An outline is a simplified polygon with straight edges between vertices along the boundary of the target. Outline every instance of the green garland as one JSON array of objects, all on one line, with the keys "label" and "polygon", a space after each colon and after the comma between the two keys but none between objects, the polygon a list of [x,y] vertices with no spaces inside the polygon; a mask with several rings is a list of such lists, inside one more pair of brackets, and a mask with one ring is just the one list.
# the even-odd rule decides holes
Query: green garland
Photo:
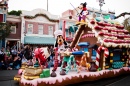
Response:
[{"label": "green garland", "polygon": [[33,19],[39,16],[41,16],[45,17],[50,21],[55,22],[59,22],[59,20],[50,19],[46,14],[37,14],[34,16],[24,16],[25,19]]}]

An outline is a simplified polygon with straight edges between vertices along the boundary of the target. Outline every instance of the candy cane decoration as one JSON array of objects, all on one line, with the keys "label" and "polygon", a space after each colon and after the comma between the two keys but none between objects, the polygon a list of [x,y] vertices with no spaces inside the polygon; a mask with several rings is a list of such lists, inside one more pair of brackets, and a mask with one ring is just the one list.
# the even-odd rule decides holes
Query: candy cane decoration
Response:
[{"label": "candy cane decoration", "polygon": [[96,59],[96,63],[95,61],[97,70],[99,67],[100,54],[101,50],[104,50],[104,58],[107,58],[109,54],[109,50],[106,48],[102,46],[100,46],[97,50]]},{"label": "candy cane decoration", "polygon": [[58,66],[58,48],[55,48],[55,53],[54,64],[53,71],[56,71]]},{"label": "candy cane decoration", "polygon": [[75,60],[74,55],[70,55],[69,61],[67,62],[66,73],[67,74],[71,68],[71,62],[74,62],[74,64],[73,64],[76,71],[77,71],[76,67],[76,63]]}]

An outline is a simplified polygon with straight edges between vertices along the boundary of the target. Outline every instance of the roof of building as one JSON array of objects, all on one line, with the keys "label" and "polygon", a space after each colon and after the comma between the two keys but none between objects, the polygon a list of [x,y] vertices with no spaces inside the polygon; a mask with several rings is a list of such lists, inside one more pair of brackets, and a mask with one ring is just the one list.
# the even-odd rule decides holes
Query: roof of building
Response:
[{"label": "roof of building", "polygon": [[[92,18],[90,16],[88,20],[87,18],[87,23],[81,24],[79,24],[79,27],[76,33],[76,35],[79,34],[80,31],[80,35],[83,31],[83,29],[81,29],[86,27],[82,27],[83,25],[88,27],[91,28],[92,32],[94,32],[95,37],[99,40],[97,41],[101,43],[101,45],[107,46],[105,47],[111,47],[109,46],[115,47],[119,46],[120,47],[130,47],[130,36],[129,32],[125,29],[124,30],[124,26],[122,24],[115,20],[108,19],[104,19],[100,17],[98,18]],[[79,40],[82,36],[78,36],[72,40],[75,42],[79,42],[75,40]],[[73,41],[72,44],[74,45]]]},{"label": "roof of building", "polygon": [[58,15],[54,15],[47,11],[43,9],[38,9],[40,8],[36,9],[35,9],[31,11],[28,11],[22,10],[22,14],[23,16],[27,16],[28,19],[28,17],[32,17],[39,16],[40,14],[40,16],[44,15],[45,16],[49,19],[54,20],[59,20],[59,16]]}]

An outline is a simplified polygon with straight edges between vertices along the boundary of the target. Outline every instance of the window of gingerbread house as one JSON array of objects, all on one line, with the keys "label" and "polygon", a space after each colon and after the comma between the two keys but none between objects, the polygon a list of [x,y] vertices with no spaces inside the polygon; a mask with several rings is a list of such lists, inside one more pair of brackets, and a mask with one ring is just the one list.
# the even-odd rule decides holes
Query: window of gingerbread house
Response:
[{"label": "window of gingerbread house", "polygon": [[94,49],[92,49],[92,57],[91,55],[92,60],[96,60],[96,50]]}]

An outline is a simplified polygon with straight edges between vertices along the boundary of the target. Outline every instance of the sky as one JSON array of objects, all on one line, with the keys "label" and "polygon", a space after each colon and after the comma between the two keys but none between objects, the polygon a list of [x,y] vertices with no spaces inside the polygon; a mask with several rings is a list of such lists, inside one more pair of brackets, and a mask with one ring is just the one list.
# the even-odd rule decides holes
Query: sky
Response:
[{"label": "sky", "polygon": [[[87,2],[87,6],[92,7],[99,9],[100,9],[99,4],[97,1],[98,0],[48,0],[48,11],[52,14],[57,15],[61,15],[62,13],[63,12],[69,9],[74,9],[71,5],[71,4],[75,7],[79,6],[81,2],[82,3]],[[26,10],[30,11],[34,9],[41,8],[47,10],[47,0],[9,0],[8,5],[9,7],[9,11],[14,10]],[[123,12],[130,12],[130,0],[105,0],[105,4],[103,5],[102,10],[103,10],[107,11],[108,9],[111,10],[115,10],[116,16]],[[118,22],[123,22],[124,19],[128,17],[130,16],[125,16],[125,18],[124,17],[120,17],[118,20],[120,21]]]}]

